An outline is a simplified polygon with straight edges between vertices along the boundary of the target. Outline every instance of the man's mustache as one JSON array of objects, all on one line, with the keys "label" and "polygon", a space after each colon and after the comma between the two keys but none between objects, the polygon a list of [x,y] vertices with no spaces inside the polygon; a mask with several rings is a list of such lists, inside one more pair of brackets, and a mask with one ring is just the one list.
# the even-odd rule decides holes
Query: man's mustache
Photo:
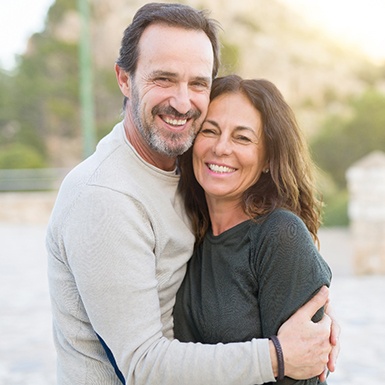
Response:
[{"label": "man's mustache", "polygon": [[180,113],[175,109],[171,106],[164,107],[160,106],[155,106],[152,110],[152,114],[155,115],[169,115],[181,120],[186,119],[197,119],[201,116],[201,112],[200,111],[196,109],[192,109],[187,112],[188,113],[182,114]]}]

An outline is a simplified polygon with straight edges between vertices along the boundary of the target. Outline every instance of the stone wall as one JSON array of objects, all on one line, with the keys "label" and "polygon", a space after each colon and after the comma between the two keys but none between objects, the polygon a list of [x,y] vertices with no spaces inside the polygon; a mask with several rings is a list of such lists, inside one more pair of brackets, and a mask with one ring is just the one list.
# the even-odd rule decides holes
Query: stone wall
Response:
[{"label": "stone wall", "polygon": [[354,271],[358,274],[385,274],[385,153],[377,151],[370,154],[351,166],[347,172],[347,177],[349,193],[349,214],[351,230],[353,242],[353,249]]}]

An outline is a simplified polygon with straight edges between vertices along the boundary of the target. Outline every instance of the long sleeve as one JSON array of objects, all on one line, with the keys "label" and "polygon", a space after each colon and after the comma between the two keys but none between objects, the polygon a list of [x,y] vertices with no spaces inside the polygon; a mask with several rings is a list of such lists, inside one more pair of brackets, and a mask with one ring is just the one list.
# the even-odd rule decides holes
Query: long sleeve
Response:
[{"label": "long sleeve", "polygon": [[102,339],[110,350],[127,384],[137,385],[226,384],[259,384],[273,380],[267,339],[235,344],[206,345],[180,342],[172,339],[172,312],[176,293],[184,275],[187,261],[192,253],[193,237],[186,223],[176,191],[177,176],[162,174],[150,167],[144,167],[138,158],[118,142],[105,155],[100,147],[96,155],[67,178],[59,194],[47,235],[49,259],[48,271],[52,304],[55,342],[58,353],[58,384],[96,385],[120,383],[98,338]]},{"label": "long sleeve", "polygon": [[[262,336],[267,337],[276,334],[281,324],[285,322],[294,312],[304,304],[324,285],[330,285],[331,279],[331,272],[328,266],[319,253],[307,229],[302,221],[291,213],[281,210],[272,214],[267,221],[262,237],[263,241],[260,243],[259,258],[256,264],[256,273],[259,283],[258,297],[260,304],[260,314],[262,326]],[[281,384],[317,384],[319,380],[295,381],[287,378]],[[317,322],[322,316],[322,308],[313,319]]]}]

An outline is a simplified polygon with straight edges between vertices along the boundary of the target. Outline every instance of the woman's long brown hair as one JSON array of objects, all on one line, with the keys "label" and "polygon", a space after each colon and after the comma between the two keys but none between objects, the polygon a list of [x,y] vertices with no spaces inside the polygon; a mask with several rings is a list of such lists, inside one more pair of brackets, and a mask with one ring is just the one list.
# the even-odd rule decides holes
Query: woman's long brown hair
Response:
[{"label": "woman's long brown hair", "polygon": [[[269,173],[262,173],[258,181],[243,193],[242,205],[245,212],[252,218],[267,214],[276,208],[283,208],[291,211],[297,215],[304,221],[314,240],[318,244],[317,232],[320,225],[322,204],[315,186],[315,166],[312,162],[307,144],[303,135],[299,128],[293,112],[276,86],[267,80],[259,79],[243,79],[236,74],[214,79],[210,97],[211,102],[217,97],[226,93],[240,93],[246,96],[262,116],[263,134],[263,139],[269,164]],[[192,165],[192,148],[179,158],[179,165],[181,173],[179,189],[183,197],[187,213],[191,220],[197,243],[201,242],[210,225],[210,220],[204,191],[195,178]]]}]

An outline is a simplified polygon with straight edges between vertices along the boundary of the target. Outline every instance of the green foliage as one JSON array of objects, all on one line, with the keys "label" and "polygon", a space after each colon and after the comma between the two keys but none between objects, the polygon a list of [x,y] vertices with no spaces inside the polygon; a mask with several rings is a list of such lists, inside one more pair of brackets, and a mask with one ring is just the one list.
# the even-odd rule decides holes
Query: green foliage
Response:
[{"label": "green foliage", "polygon": [[330,174],[340,189],[346,186],[345,174],[350,165],[369,153],[375,150],[385,150],[385,96],[376,90],[371,89],[358,97],[349,102],[352,112],[349,118],[334,115],[327,118],[319,134],[313,141],[311,145],[315,160],[319,167]]},{"label": "green foliage", "polygon": [[261,28],[257,22],[253,14],[245,15],[244,15],[239,14],[235,15],[234,20],[235,21],[239,24],[249,29],[253,32],[256,33],[261,32]]},{"label": "green foliage", "polygon": [[[15,164],[14,168],[23,167],[28,167],[33,164],[38,168],[42,163],[49,164],[49,153],[47,149],[47,144],[50,137],[72,138],[79,136],[80,127],[79,120],[78,81],[78,45],[59,40],[50,33],[50,26],[55,21],[55,17],[62,17],[68,9],[76,9],[76,0],[57,0],[50,10],[46,30],[31,37],[29,44],[31,48],[27,54],[20,57],[17,69],[13,74],[0,74],[0,142],[2,146],[11,144],[16,146],[8,147],[4,155],[7,163]],[[12,154],[18,153],[18,144],[25,147],[26,155],[20,158],[21,167],[14,158]]]},{"label": "green foliage", "polygon": [[313,157],[318,165],[328,176],[328,182],[321,186],[324,196],[325,205],[324,214],[324,226],[345,226],[349,224],[348,211],[348,192],[346,188],[346,171],[352,164],[372,151],[385,149],[385,95],[373,89],[371,89],[357,97],[352,99],[348,103],[350,110],[349,116],[339,115],[331,115],[326,118],[319,134],[313,141],[311,145]]},{"label": "green foliage", "polygon": [[22,125],[32,125],[38,136],[43,137],[50,134],[69,136],[77,135],[78,131],[74,128],[79,127],[78,120],[78,85],[77,77],[78,69],[76,45],[57,41],[44,34],[36,34],[33,41],[38,48],[38,54],[26,57],[21,63],[18,74],[14,80],[19,93],[30,96],[19,101],[18,116]]},{"label": "green foliage", "polygon": [[[70,11],[77,12],[77,0],[56,0],[48,13],[45,30],[32,36],[27,54],[20,56],[18,67],[14,73],[0,72],[0,148],[2,159],[15,159],[2,162],[20,167],[31,167],[27,164],[46,164],[52,166],[49,152],[58,151],[58,147],[52,147],[52,143],[81,139],[78,62],[78,44],[62,41],[55,31]],[[327,195],[330,207],[334,207],[332,195],[345,187],[345,171],[350,164],[373,149],[385,149],[384,138],[385,126],[384,97],[372,91],[351,102],[352,115],[349,119],[338,116],[331,116],[327,118],[320,134],[313,143],[314,156],[318,164],[331,175],[333,182],[337,186],[333,194]],[[95,120],[98,138],[104,136],[118,120],[123,98],[116,84],[115,74],[112,69],[93,68],[94,74]],[[243,47],[229,42],[222,36],[222,61],[221,74],[239,71]],[[250,14],[233,16],[236,27],[251,31],[254,34],[264,33],[262,24]],[[362,73],[357,75],[368,84],[377,84],[379,80],[385,78],[385,66],[375,72],[370,68],[363,68]],[[325,89],[323,100],[326,104],[334,102],[342,103],[338,98],[337,86]],[[309,98],[297,103],[303,107],[314,110],[321,106],[317,99]],[[301,56],[298,63],[305,65],[308,61]],[[41,160],[32,160],[37,153]],[[72,158],[78,154],[71,154]]]},{"label": "green foliage", "polygon": [[322,215],[322,224],[324,227],[343,226],[347,226],[349,223],[347,208],[348,202],[348,193],[346,189],[339,189],[331,175],[322,170],[318,169],[316,177],[317,185],[317,190],[321,192],[321,199],[324,205]]},{"label": "green foliage", "polygon": [[12,78],[11,76],[4,72],[0,72],[0,127],[4,125],[8,122],[12,120],[14,115],[14,105],[13,101],[14,97],[14,90]]},{"label": "green foliage", "polygon": [[231,73],[236,73],[239,65],[238,61],[239,59],[239,47],[223,39],[222,41],[221,54],[221,62],[220,75],[225,75]]},{"label": "green foliage", "polygon": [[332,195],[326,196],[324,200],[325,205],[323,215],[323,226],[327,227],[344,226],[348,226],[349,222],[348,213],[348,194],[347,190],[341,190]]},{"label": "green foliage", "polygon": [[[0,142],[2,146],[17,143],[25,145],[35,149],[49,166],[56,166],[50,161],[51,156],[56,159],[66,157],[56,154],[51,154],[48,146],[59,141],[71,141],[75,139],[81,140],[82,135],[80,117],[79,86],[79,59],[78,44],[61,40],[52,30],[57,24],[61,23],[68,11],[77,10],[77,0],[56,0],[54,4],[49,11],[45,30],[32,36],[29,44],[30,48],[29,53],[20,57],[19,64],[14,74],[0,73]],[[114,70],[107,71],[94,68],[94,78],[95,118],[97,137],[103,136],[120,118],[120,106],[123,99],[116,84]],[[77,148],[71,156],[81,159],[82,154],[77,154]]]},{"label": "green foliage", "polygon": [[359,70],[357,74],[357,77],[363,81],[369,86],[373,87],[377,83],[378,79],[384,79],[385,77],[385,64],[381,64],[383,65],[374,66],[370,65],[363,65]]},{"label": "green foliage", "polygon": [[97,75],[94,83],[95,107],[95,118],[97,139],[100,139],[107,134],[118,121],[121,120],[121,114],[123,103],[123,95],[119,92],[114,71],[111,70],[101,69],[97,71]]},{"label": "green foliage", "polygon": [[77,1],[79,0],[56,0],[53,6],[49,9],[48,16],[49,23],[53,24],[58,23],[59,23],[64,14],[68,11],[77,9]]},{"label": "green foliage", "polygon": [[4,147],[0,147],[0,169],[19,169],[38,168],[42,168],[46,166],[43,156],[34,147],[24,144],[19,143],[15,143]]}]

